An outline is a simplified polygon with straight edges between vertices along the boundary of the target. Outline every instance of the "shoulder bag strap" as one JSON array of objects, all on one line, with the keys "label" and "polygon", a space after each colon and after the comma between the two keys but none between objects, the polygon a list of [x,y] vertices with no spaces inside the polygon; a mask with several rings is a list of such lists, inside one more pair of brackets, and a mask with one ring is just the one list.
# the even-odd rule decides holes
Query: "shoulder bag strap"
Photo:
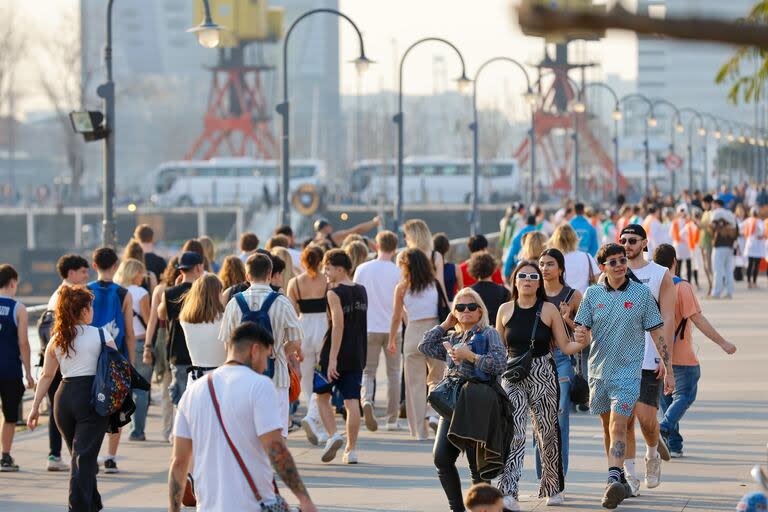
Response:
[{"label": "shoulder bag strap", "polygon": [[587,257],[588,267],[589,284],[591,285],[595,283],[595,276],[592,263],[592,259],[590,255],[587,253],[585,253],[586,257]]},{"label": "shoulder bag strap", "polygon": [[261,306],[260,311],[268,312],[272,305],[279,296],[280,294],[272,290]]},{"label": "shoulder bag strap", "polygon": [[564,302],[569,305],[570,301],[575,293],[575,289],[571,288],[567,295],[566,296]]},{"label": "shoulder bag strap", "polygon": [[104,347],[106,344],[105,336],[104,333],[103,328],[98,328],[98,331],[102,347]]},{"label": "shoulder bag strap", "polygon": [[530,342],[530,349],[533,350],[534,346],[536,333],[540,319],[543,306],[543,302],[539,302],[536,312],[536,316],[531,333]]},{"label": "shoulder bag strap", "polygon": [[232,441],[223,422],[223,421],[220,409],[216,396],[211,373],[207,374],[207,381],[208,387],[218,420],[228,444],[255,497],[263,508],[262,498],[241,456]]}]

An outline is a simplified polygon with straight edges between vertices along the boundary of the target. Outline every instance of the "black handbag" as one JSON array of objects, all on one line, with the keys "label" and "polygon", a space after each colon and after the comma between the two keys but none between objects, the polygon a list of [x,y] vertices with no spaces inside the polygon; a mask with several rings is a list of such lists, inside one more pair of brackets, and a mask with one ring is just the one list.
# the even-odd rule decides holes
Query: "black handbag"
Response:
[{"label": "black handbag", "polygon": [[582,368],[581,359],[582,355],[580,352],[577,357],[576,373],[571,380],[570,397],[571,402],[577,405],[588,405],[590,396],[589,385],[582,373],[581,366]]},{"label": "black handbag", "polygon": [[443,321],[447,318],[451,311],[447,298],[445,291],[439,281],[435,279],[435,286],[437,290],[438,297],[437,304],[437,314],[439,322]]},{"label": "black handbag", "polygon": [[512,382],[518,382],[526,378],[529,374],[532,366],[535,337],[538,326],[540,320],[543,303],[539,303],[536,312],[536,316],[531,333],[530,340],[530,345],[527,351],[521,355],[514,357],[508,357],[506,365],[506,370],[501,377]]},{"label": "black handbag", "polygon": [[436,412],[443,418],[449,420],[452,418],[459,395],[463,387],[469,379],[457,372],[449,372],[432,390],[428,395],[427,400]]}]

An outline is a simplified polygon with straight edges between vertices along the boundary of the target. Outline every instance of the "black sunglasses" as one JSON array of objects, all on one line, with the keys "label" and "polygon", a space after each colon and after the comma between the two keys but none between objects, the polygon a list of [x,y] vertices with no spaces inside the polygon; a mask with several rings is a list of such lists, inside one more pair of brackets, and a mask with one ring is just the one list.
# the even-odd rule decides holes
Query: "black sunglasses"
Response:
[{"label": "black sunglasses", "polygon": [[618,258],[606,261],[605,264],[611,267],[614,267],[618,265],[626,265],[627,261],[628,261],[626,257],[620,257],[622,258]]},{"label": "black sunglasses", "polygon": [[628,245],[632,246],[637,244],[641,242],[643,240],[640,238],[621,238],[619,241],[621,245]]},{"label": "black sunglasses", "polygon": [[461,313],[465,311],[465,310],[469,310],[470,312],[474,312],[478,310],[480,306],[476,303],[469,303],[465,304],[463,303],[459,303],[454,306],[454,308],[457,312]]}]

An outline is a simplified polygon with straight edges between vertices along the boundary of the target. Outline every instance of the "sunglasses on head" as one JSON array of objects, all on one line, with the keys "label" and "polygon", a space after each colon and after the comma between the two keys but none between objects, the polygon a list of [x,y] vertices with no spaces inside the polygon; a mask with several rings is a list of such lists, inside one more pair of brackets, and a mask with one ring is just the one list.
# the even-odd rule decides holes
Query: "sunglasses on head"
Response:
[{"label": "sunglasses on head", "polygon": [[469,312],[474,312],[478,310],[480,306],[476,303],[469,303],[465,304],[463,303],[459,303],[454,306],[454,308],[457,312],[462,313],[467,310],[471,311]]},{"label": "sunglasses on head", "polygon": [[618,265],[626,265],[627,261],[628,261],[626,257],[620,257],[622,258],[618,258],[606,261],[605,264],[611,267],[614,267]]},{"label": "sunglasses on head", "polygon": [[637,244],[641,242],[643,240],[640,238],[621,238],[619,241],[621,245],[628,245],[632,246]]},{"label": "sunglasses on head", "polygon": [[534,272],[532,273],[519,272],[516,277],[517,279],[521,280],[525,280],[538,281],[540,278],[539,274]]}]

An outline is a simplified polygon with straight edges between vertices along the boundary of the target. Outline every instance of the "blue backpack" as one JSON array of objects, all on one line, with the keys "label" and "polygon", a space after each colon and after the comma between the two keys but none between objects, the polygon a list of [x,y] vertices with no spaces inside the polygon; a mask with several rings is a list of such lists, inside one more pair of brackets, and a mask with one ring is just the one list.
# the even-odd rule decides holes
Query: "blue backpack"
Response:
[{"label": "blue backpack", "polygon": [[[268,314],[269,309],[280,294],[276,292],[271,291],[262,304],[260,309],[256,311],[252,311],[249,307],[247,302],[242,292],[235,295],[235,299],[242,313],[242,317],[241,322],[253,322],[265,329],[268,333],[272,334],[272,330],[271,321]],[[267,359],[267,369],[263,374],[271,378],[274,376],[274,354]]]},{"label": "blue backpack", "polygon": [[101,341],[101,352],[97,361],[97,368],[92,387],[91,405],[99,416],[108,416],[120,410],[131,391],[131,368],[127,359],[118,351],[106,345],[104,329],[98,328]]},{"label": "blue backpack", "polygon": [[94,293],[93,310],[93,318],[91,325],[98,328],[104,328],[112,336],[119,351],[125,355],[124,339],[125,335],[125,326],[121,300],[118,291],[121,287],[115,283],[110,283],[105,287],[101,285],[97,280],[88,284],[88,288]]}]

